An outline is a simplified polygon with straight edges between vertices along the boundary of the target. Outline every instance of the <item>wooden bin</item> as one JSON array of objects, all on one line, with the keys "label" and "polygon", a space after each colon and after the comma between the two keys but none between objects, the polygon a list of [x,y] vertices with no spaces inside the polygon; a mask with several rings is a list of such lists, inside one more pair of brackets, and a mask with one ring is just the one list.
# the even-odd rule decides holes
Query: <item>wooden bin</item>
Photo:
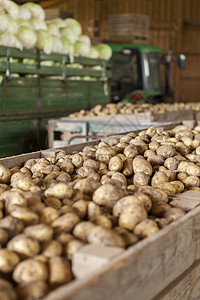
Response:
[{"label": "wooden bin", "polygon": [[149,16],[136,14],[118,14],[116,15],[109,15],[108,24],[109,33],[109,37],[110,41],[117,42],[122,42],[127,43],[125,42],[136,43],[141,43],[145,44],[148,43],[149,35]]},{"label": "wooden bin", "polygon": [[[43,300],[103,300],[127,300],[131,299],[138,300],[198,300],[200,295],[200,236],[199,232],[200,222],[200,207],[197,207],[183,217],[164,228],[150,237],[137,243],[105,265],[99,269],[81,279],[76,279],[70,283],[56,289],[48,294]],[[16,165],[22,165],[27,159],[55,156],[59,149],[49,149],[43,151],[0,159],[0,162],[10,168]],[[93,141],[93,142],[63,147],[69,154],[75,151],[80,151],[87,145],[95,145],[100,141]],[[170,129],[173,125],[169,125],[163,129]]]}]

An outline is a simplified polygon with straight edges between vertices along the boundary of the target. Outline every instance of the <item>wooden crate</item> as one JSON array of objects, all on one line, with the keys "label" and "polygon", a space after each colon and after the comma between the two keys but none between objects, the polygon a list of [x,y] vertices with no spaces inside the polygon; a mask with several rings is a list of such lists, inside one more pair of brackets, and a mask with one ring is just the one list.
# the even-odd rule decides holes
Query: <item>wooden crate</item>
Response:
[{"label": "wooden crate", "polygon": [[61,9],[58,9],[55,8],[51,9],[45,9],[46,19],[47,20],[51,20],[57,18],[65,19],[69,17],[73,17],[73,13],[71,12],[65,11]]},{"label": "wooden crate", "polygon": [[[199,233],[200,219],[200,207],[197,207],[188,213],[183,217],[164,228],[150,237],[137,243],[121,253],[98,269],[89,274],[83,278],[79,278],[49,293],[43,300],[103,300],[110,300],[114,299],[119,300],[130,300],[128,299],[140,300],[198,300],[200,293],[200,237]],[[60,149],[49,149],[47,150],[0,159],[0,163],[2,163],[8,167],[12,167],[16,165],[22,165],[27,159],[54,156]],[[80,151],[87,145],[95,145],[100,141],[93,141],[93,142],[70,146],[62,148],[69,154],[76,150]]]},{"label": "wooden crate", "polygon": [[116,15],[109,15],[108,23],[109,35],[109,39],[114,42],[122,42],[127,43],[125,42],[138,43],[148,43],[149,35],[149,17],[145,15],[131,14],[118,14]]}]

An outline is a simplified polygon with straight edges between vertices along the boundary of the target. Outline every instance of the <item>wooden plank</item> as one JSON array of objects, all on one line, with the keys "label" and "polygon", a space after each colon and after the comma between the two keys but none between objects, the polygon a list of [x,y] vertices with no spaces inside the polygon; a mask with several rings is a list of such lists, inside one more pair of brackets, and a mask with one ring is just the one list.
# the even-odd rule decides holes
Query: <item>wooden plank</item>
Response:
[{"label": "wooden plank", "polygon": [[200,262],[198,259],[193,265],[176,280],[165,289],[164,291],[154,298],[151,300],[197,300],[199,299],[200,291]]},{"label": "wooden plank", "polygon": [[109,299],[125,300],[132,299],[134,294],[134,300],[150,300],[158,294],[198,260],[200,256],[200,235],[198,235],[200,223],[200,208],[195,209],[180,219],[161,230],[149,238],[129,248],[125,253],[121,255],[94,275],[94,273],[86,278],[73,282],[50,293],[44,300],[64,299],[77,300],[111,300]]},{"label": "wooden plank", "polygon": [[29,159],[38,158],[42,157],[41,156],[41,152],[39,151],[35,152],[20,155],[9,157],[2,158],[0,159],[0,163],[8,167],[8,168],[12,168],[14,166],[22,166],[23,163]]}]

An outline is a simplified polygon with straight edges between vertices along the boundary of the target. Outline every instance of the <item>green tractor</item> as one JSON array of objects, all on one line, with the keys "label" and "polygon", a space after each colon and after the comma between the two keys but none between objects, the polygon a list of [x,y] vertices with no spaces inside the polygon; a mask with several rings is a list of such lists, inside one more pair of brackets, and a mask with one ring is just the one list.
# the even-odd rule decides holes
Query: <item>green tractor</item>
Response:
[{"label": "green tractor", "polygon": [[[162,49],[158,47],[146,45],[126,44],[109,44],[113,51],[113,55],[111,60],[112,78],[110,83],[111,91],[111,102],[127,101],[135,103],[150,103],[154,104],[164,102],[170,102],[173,95],[173,91],[170,85],[170,67],[172,59],[172,52],[170,51],[166,54],[164,54]],[[185,67],[185,57],[182,53],[175,57],[176,62],[177,61],[179,68],[184,69]],[[165,89],[163,86],[161,72],[161,65],[165,64]]]}]

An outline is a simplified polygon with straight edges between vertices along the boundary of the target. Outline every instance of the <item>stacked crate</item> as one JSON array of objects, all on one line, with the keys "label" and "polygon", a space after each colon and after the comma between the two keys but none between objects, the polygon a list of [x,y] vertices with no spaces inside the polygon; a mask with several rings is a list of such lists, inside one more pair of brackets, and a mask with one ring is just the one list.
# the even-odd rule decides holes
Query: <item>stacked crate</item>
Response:
[{"label": "stacked crate", "polygon": [[133,43],[142,44],[146,44],[148,43],[149,35],[149,16],[136,14],[117,14],[115,15],[110,15],[108,20],[109,30],[109,38],[111,42]]}]

